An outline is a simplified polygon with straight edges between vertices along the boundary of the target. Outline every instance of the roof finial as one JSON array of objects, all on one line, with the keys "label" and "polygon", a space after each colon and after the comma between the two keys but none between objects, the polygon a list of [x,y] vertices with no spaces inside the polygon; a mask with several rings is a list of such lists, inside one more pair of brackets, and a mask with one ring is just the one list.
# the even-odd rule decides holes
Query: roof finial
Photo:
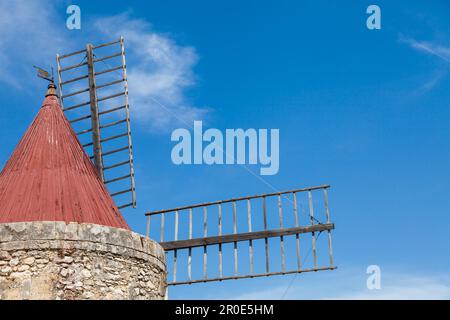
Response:
[{"label": "roof finial", "polygon": [[46,94],[45,97],[50,96],[57,96],[56,88],[56,84],[55,86],[54,82],[52,82],[48,85],[48,89]]}]

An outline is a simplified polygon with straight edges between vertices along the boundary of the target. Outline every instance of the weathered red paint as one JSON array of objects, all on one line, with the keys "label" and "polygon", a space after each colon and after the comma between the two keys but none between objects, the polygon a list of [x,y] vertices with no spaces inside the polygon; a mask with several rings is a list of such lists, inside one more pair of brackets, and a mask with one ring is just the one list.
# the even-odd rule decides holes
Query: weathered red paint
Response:
[{"label": "weathered red paint", "polygon": [[129,228],[102,181],[98,177],[93,165],[59,106],[58,99],[55,95],[49,95],[45,99],[38,114],[24,135],[7,163],[0,174],[0,223],[34,221],[59,221],[97,224],[127,229]]}]

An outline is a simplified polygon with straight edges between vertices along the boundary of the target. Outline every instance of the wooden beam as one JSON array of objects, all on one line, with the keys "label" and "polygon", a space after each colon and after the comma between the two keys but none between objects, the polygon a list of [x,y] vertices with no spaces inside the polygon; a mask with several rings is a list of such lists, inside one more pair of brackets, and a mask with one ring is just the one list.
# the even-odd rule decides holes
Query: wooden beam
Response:
[{"label": "wooden beam", "polygon": [[89,85],[90,100],[91,122],[92,133],[93,149],[94,162],[99,178],[104,182],[103,164],[102,151],[100,134],[98,109],[96,87],[94,66],[93,59],[93,48],[92,44],[88,44],[86,48],[87,54],[88,75]]},{"label": "wooden beam", "polygon": [[186,240],[171,241],[165,242],[161,242],[160,245],[167,251],[178,249],[186,249],[196,247],[244,241],[261,239],[284,236],[306,233],[330,230],[334,229],[334,223],[329,223],[327,224],[318,224],[310,226],[267,230],[243,233],[214,236],[202,238],[197,238]]}]

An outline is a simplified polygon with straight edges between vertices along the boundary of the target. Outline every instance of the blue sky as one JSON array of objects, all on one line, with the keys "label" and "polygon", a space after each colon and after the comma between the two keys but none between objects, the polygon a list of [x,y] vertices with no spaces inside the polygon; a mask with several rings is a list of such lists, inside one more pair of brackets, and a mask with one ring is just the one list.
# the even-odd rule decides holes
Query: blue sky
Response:
[{"label": "blue sky", "polygon": [[[449,113],[450,13],[450,2],[440,1],[322,1],[146,1],[106,2],[77,1],[82,13],[82,30],[67,30],[65,9],[71,1],[18,1],[11,5],[9,1],[0,0],[0,47],[1,147],[0,160],[3,165],[38,110],[43,98],[45,84],[36,78],[32,66],[53,64],[55,53],[81,49],[87,42],[100,43],[124,33],[127,47],[134,147],[135,154],[138,208],[123,210],[125,217],[135,231],[143,233],[145,229],[144,211],[268,192],[294,188],[330,183],[330,208],[336,227],[332,237],[337,271],[174,287],[169,290],[169,298],[336,298],[359,297],[450,298],[449,255],[450,198],[448,194],[450,149]],[[194,120],[203,120],[206,128],[280,128],[280,169],[277,175],[263,177],[267,184],[240,166],[176,166],[171,162],[170,153],[174,143],[169,140],[173,128],[192,126]],[[366,291],[366,267],[372,264],[380,265],[382,272],[382,290]],[[381,7],[382,30],[366,29],[366,7],[374,3]],[[249,166],[258,176],[259,166]],[[154,52],[165,52],[163,59]]]}]

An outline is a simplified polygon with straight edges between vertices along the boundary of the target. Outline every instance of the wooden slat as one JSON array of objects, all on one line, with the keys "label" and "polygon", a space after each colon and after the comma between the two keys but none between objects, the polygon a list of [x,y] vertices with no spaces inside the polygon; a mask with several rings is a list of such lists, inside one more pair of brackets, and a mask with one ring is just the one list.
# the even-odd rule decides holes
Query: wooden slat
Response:
[{"label": "wooden slat", "polygon": [[[234,274],[237,275],[238,273],[238,260],[237,247],[237,243],[238,242],[234,241]],[[236,202],[233,202],[233,234],[237,234],[237,219],[236,214],[237,216],[236,209]]]},{"label": "wooden slat", "polygon": [[91,115],[86,115],[88,116],[85,116],[73,119],[68,122],[72,124],[73,123],[74,123],[87,119],[91,118]]},{"label": "wooden slat", "polygon": [[188,256],[188,279],[191,280],[192,278],[192,248],[189,248],[188,251],[189,251]]},{"label": "wooden slat", "polygon": [[[299,220],[298,215],[297,200],[296,193],[293,193],[293,199],[294,211],[295,227],[299,227]],[[298,234],[296,234],[296,246],[297,260],[297,264],[299,270],[301,268],[301,264],[300,245],[300,238]]]},{"label": "wooden slat", "polygon": [[[281,234],[280,239],[280,248],[281,256],[282,270],[284,273],[285,269],[285,263],[284,244],[284,238]],[[280,229],[283,229],[282,207],[282,202],[281,195],[278,195],[278,199],[279,217]]]},{"label": "wooden slat", "polygon": [[128,135],[129,133],[127,132],[126,132],[116,135],[101,139],[100,141],[101,143],[109,141],[123,137]]},{"label": "wooden slat", "polygon": [[73,65],[63,68],[60,69],[60,71],[61,73],[66,71],[74,69],[79,67],[84,66],[88,64],[87,62],[83,62],[81,63],[80,63]]},{"label": "wooden slat", "polygon": [[[328,193],[327,189],[324,189],[324,207],[325,205],[327,223],[330,223],[330,213],[328,203]],[[329,261],[331,267],[333,264],[332,245],[331,232],[332,231],[328,230],[328,241],[329,257]]]},{"label": "wooden slat", "polygon": [[120,205],[119,204],[118,209],[120,209],[131,206],[134,204],[132,203],[128,203],[126,204]]},{"label": "wooden slat", "polygon": [[[252,228],[251,209],[251,201],[249,198],[247,201],[247,212],[248,232],[252,232]],[[249,255],[250,273],[253,273],[253,241],[251,240],[249,240]]]},{"label": "wooden slat", "polygon": [[[192,247],[189,247],[188,250],[188,277],[190,281],[192,278]],[[192,209],[190,209],[189,212],[189,235],[188,233],[189,239],[192,239]]]},{"label": "wooden slat", "polygon": [[[175,221],[174,228],[175,226],[174,234],[174,238],[176,242],[178,239],[178,234],[179,226],[178,228],[179,212],[177,211],[175,211]],[[174,253],[174,260],[173,275],[173,279],[174,283],[176,281],[177,271],[177,251],[175,248]]]},{"label": "wooden slat", "polygon": [[[205,244],[204,248],[203,257],[203,277],[206,278],[207,278],[207,247]],[[204,230],[203,237],[206,238],[207,236],[207,207],[204,207],[203,213],[204,212],[203,222]]]},{"label": "wooden slat", "polygon": [[128,160],[114,164],[106,166],[103,169],[104,171],[114,168],[128,164],[129,164],[130,161]]},{"label": "wooden slat", "polygon": [[113,41],[106,43],[95,46],[93,46],[93,49],[98,49],[104,47],[113,45],[121,42],[121,40],[116,40],[114,41]]},{"label": "wooden slat", "polygon": [[120,92],[118,93],[113,94],[106,96],[102,97],[97,99],[97,102],[105,101],[106,100],[111,99],[125,95],[125,92]]},{"label": "wooden slat", "polygon": [[[316,268],[317,264],[316,242],[315,232],[312,232],[312,247],[314,264],[314,268]],[[312,194],[310,190],[308,193],[309,203],[310,213],[310,217],[311,225],[314,225],[314,211],[313,207]]]},{"label": "wooden slat", "polygon": [[216,278],[201,279],[189,281],[169,282],[168,285],[181,285],[197,283],[208,282],[218,281],[233,280],[248,278],[265,277],[269,276],[284,275],[298,273],[315,272],[319,271],[334,270],[338,267],[321,267],[319,268],[313,268],[298,270],[294,270],[282,272],[274,272],[258,274],[247,275],[231,276]]},{"label": "wooden slat", "polygon": [[164,229],[165,219],[165,215],[163,214],[161,215],[160,232],[160,242],[163,242],[164,240]]},{"label": "wooden slat", "polygon": [[[192,248],[189,248],[188,263],[188,274],[189,280],[192,279]],[[192,209],[190,209],[189,212],[189,239],[192,239]]]},{"label": "wooden slat", "polygon": [[125,190],[114,192],[115,193],[111,193],[112,198],[113,197],[118,195],[127,193],[132,191],[132,189],[130,188]]},{"label": "wooden slat", "polygon": [[89,90],[89,88],[84,88],[86,89],[77,90],[79,91],[72,92],[68,94],[66,94],[60,97],[63,99],[64,99],[68,97],[74,96],[82,93],[90,91]]},{"label": "wooden slat", "polygon": [[[266,272],[269,272],[269,254],[268,237],[265,237],[265,256],[266,268]],[[267,229],[267,214],[266,201],[266,197],[263,197],[263,213],[264,227],[264,231],[268,230]]]},{"label": "wooden slat", "polygon": [[118,181],[123,180],[130,177],[130,174],[128,174],[115,178],[104,181],[104,184],[107,184]]},{"label": "wooden slat", "polygon": [[121,83],[125,80],[123,78],[118,80],[117,80],[102,84],[98,85],[97,84],[97,89],[99,89],[112,85]]},{"label": "wooden slat", "polygon": [[297,189],[286,191],[280,192],[270,193],[259,195],[234,198],[223,200],[211,202],[207,202],[199,204],[179,207],[175,208],[155,211],[145,213],[145,215],[152,215],[175,211],[175,210],[179,210],[179,211],[191,208],[196,208],[205,206],[209,206],[227,203],[244,200],[261,198],[274,196],[277,195],[289,194],[290,193],[299,192],[312,191],[320,189],[329,188],[329,185],[322,185],[313,187]]},{"label": "wooden slat", "polygon": [[178,235],[179,227],[178,222],[179,224],[179,212],[177,211],[175,211],[175,223],[174,238],[176,242],[178,239]]},{"label": "wooden slat", "polygon": [[146,235],[149,239],[150,237],[150,233],[151,221],[151,217],[148,217],[146,225]]},{"label": "wooden slat", "polygon": [[[222,236],[222,208],[220,203],[218,206],[218,225],[219,237]],[[218,242],[219,248],[219,276],[221,277],[223,276],[222,269],[222,243],[224,242]],[[206,239],[205,237],[204,239]]]},{"label": "wooden slat", "polygon": [[59,60],[63,60],[64,59],[78,54],[85,53],[86,51],[86,49],[82,49],[84,50],[81,50],[70,53],[62,55],[58,55]]},{"label": "wooden slat", "polygon": [[85,106],[90,105],[90,101],[86,101],[88,102],[85,102],[71,106],[63,109],[63,111],[73,110],[74,109]]},{"label": "wooden slat", "polygon": [[64,108],[63,103],[63,99],[61,98],[63,94],[62,92],[62,88],[63,84],[62,85],[61,71],[60,73],[61,68],[61,64],[60,62],[62,58],[63,57],[58,54],[56,55],[57,69],[58,81],[59,87],[58,85],[59,96],[59,100],[61,109],[63,109]]},{"label": "wooden slat", "polygon": [[121,56],[122,53],[120,52],[113,54],[103,57],[97,58],[93,60],[94,63],[99,62],[110,59],[116,57]]},{"label": "wooden slat", "polygon": [[99,112],[99,115],[103,115],[106,114],[119,110],[126,108],[126,105],[122,105],[122,106],[117,107],[110,109],[109,109]]},{"label": "wooden slat", "polygon": [[[105,156],[115,153],[126,150],[130,149],[129,148],[129,146],[124,146],[126,147],[123,147],[109,151],[103,153],[103,156]],[[93,158],[92,156],[91,158]]]},{"label": "wooden slat", "polygon": [[60,82],[60,87],[67,84],[75,82],[81,80],[88,78],[88,75],[82,75],[84,76],[75,77],[77,78],[72,78],[72,79]]},{"label": "wooden slat", "polygon": [[115,71],[122,69],[124,67],[121,65],[119,66],[108,69],[96,72],[95,75],[96,76],[104,74]]},{"label": "wooden slat", "polygon": [[174,258],[173,275],[173,282],[176,282],[177,272],[177,250],[174,250]]},{"label": "wooden slat", "polygon": [[81,135],[87,133],[92,132],[92,128],[88,128],[90,129],[81,130],[83,131],[76,132],[76,135]]}]

